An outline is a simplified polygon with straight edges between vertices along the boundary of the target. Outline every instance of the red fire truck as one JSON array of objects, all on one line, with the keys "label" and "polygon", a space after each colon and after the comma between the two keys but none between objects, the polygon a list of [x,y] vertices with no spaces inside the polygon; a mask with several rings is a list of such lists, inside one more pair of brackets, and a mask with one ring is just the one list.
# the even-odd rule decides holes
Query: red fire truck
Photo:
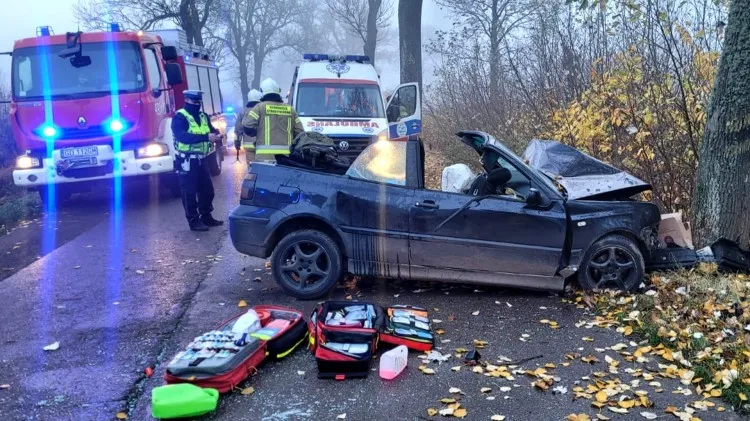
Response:
[{"label": "red fire truck", "polygon": [[[177,191],[174,163],[175,154],[171,129],[171,118],[183,105],[182,90],[197,89],[204,91],[204,109],[219,130],[225,130],[217,66],[206,50],[188,44],[182,31],[137,32],[120,30],[118,24],[112,24],[109,32],[80,32],[53,35],[49,27],[38,28],[36,37],[16,40],[12,53],[12,90],[10,115],[14,137],[19,153],[13,175],[15,185],[38,190],[43,201],[49,199],[47,185],[55,184],[58,199],[80,189],[90,188],[93,182],[119,177],[159,176],[172,191]],[[215,147],[209,159],[212,176],[220,174],[225,148],[223,144]]]}]

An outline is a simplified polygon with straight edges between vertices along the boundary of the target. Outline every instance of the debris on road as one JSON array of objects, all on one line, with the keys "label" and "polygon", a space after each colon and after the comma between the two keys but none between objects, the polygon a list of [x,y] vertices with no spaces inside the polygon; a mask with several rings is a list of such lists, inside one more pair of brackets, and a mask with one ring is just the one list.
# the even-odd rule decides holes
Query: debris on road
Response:
[{"label": "debris on road", "polygon": [[60,342],[58,341],[55,342],[49,345],[43,347],[43,350],[46,351],[55,351],[59,349],[60,347]]},{"label": "debris on road", "polygon": [[10,388],[10,384],[0,384],[0,390],[8,389]]}]

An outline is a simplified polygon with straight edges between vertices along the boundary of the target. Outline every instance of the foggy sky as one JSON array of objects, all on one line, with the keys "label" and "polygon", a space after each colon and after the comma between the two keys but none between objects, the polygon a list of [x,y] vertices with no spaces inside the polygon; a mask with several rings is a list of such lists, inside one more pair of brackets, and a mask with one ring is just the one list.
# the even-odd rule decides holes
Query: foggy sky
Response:
[{"label": "foggy sky", "polygon": [[[35,36],[37,27],[49,25],[58,34],[76,30],[78,26],[73,14],[73,7],[79,0],[26,0],[26,4],[34,7],[24,7],[25,12],[17,13],[7,9],[0,16],[0,51],[12,51],[13,42],[17,39]],[[380,47],[377,66],[381,76],[383,91],[391,91],[399,82],[397,14],[394,10],[391,26],[392,35],[384,47],[388,52],[380,52]],[[293,53],[283,57],[278,56],[265,63],[262,78],[272,77],[277,80],[284,91],[289,88],[294,69],[302,57],[295,60]],[[442,10],[435,4],[434,0],[424,0],[423,11],[423,26],[423,42],[438,26],[448,26],[449,24]],[[234,102],[240,99],[232,72],[219,73],[222,80],[222,92],[226,101]],[[10,65],[11,61],[9,56],[0,56],[0,85],[10,86]],[[423,54],[425,80],[429,79],[431,67],[427,56]],[[351,51],[352,54],[361,54],[361,51]],[[322,54],[326,51],[314,51]]]}]

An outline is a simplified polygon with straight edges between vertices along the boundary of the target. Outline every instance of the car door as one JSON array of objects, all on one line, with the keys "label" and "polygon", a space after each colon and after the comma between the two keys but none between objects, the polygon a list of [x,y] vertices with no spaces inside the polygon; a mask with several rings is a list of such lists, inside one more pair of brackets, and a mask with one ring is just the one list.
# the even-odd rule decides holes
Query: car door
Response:
[{"label": "car door", "polygon": [[422,130],[421,111],[421,96],[418,83],[407,83],[398,86],[396,90],[389,100],[386,106],[386,114],[389,126],[389,136],[391,140],[404,139],[412,135],[416,135],[420,134]]},{"label": "car door", "polygon": [[473,198],[468,195],[426,190],[415,190],[415,202],[410,211],[410,265],[429,268],[492,273],[506,273],[549,277],[554,276],[559,266],[565,237],[566,219],[562,201],[551,201],[546,209],[528,207],[524,201],[504,196],[488,197],[472,204],[455,215],[458,210]]},{"label": "car door", "polygon": [[406,186],[406,142],[385,142],[369,146],[354,162],[347,173],[347,185],[334,190],[336,214],[341,220],[335,222],[348,237],[351,244],[348,258],[351,272],[361,275],[408,279],[409,243],[409,204],[413,202],[414,189]]}]

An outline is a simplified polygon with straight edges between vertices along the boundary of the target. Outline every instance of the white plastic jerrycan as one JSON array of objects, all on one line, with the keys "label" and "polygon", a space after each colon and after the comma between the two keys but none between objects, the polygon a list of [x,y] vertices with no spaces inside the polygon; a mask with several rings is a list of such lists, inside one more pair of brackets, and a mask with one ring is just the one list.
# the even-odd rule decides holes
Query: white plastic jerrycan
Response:
[{"label": "white plastic jerrycan", "polygon": [[401,345],[393,349],[384,353],[380,359],[380,363],[379,374],[381,378],[388,380],[394,379],[396,377],[404,370],[407,365],[408,353],[408,349],[405,345]]}]

